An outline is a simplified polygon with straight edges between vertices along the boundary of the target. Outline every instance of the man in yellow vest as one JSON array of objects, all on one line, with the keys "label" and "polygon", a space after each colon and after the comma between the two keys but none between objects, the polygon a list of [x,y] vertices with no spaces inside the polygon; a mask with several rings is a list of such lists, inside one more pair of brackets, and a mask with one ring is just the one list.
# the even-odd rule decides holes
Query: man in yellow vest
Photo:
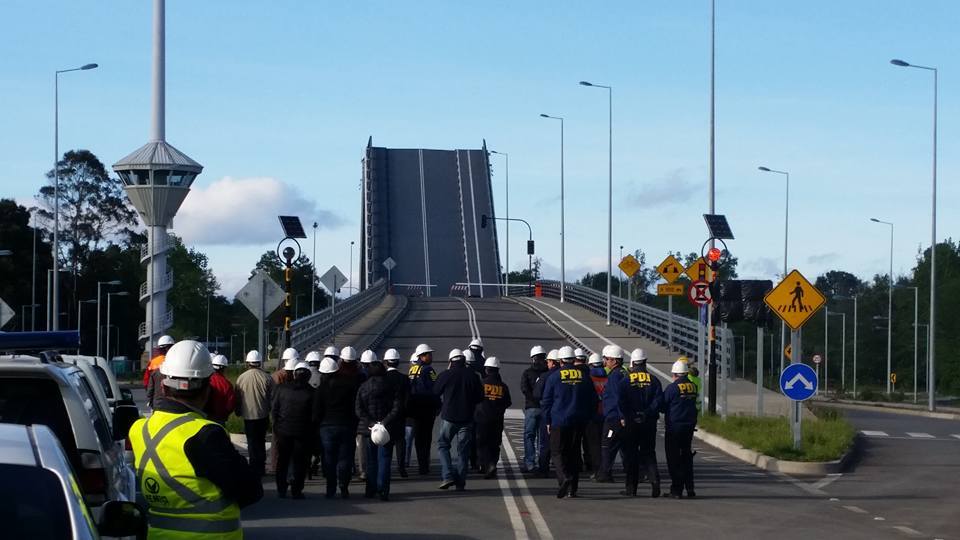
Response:
[{"label": "man in yellow vest", "polygon": [[156,400],[153,414],[147,419],[138,420],[130,429],[129,438],[134,452],[138,483],[148,506],[149,539],[206,539],[210,538],[241,539],[240,508],[258,501],[263,495],[260,479],[233,446],[224,428],[204,416],[203,410],[210,393],[209,378],[213,372],[209,353],[203,344],[195,341],[186,340],[176,343],[168,351],[159,372],[163,375],[162,396]]}]

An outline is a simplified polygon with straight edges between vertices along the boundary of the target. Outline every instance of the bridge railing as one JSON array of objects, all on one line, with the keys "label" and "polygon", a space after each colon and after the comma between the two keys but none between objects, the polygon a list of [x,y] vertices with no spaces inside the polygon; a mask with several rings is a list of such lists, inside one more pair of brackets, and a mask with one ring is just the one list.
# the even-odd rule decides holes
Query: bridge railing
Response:
[{"label": "bridge railing", "polygon": [[[614,296],[611,302],[611,323],[621,326],[670,350],[684,354],[693,360],[706,353],[706,347],[700,343],[706,336],[701,331],[697,320],[673,314],[663,310]],[[602,317],[606,317],[607,298],[605,293],[584,286],[567,284],[565,290],[565,301],[584,308]],[[731,352],[733,339],[731,330],[717,327],[718,352],[726,358]],[[560,281],[542,280],[541,284],[543,295],[552,298],[560,298]]]},{"label": "bridge railing", "polygon": [[386,281],[381,279],[365,290],[309,316],[298,319],[291,324],[291,346],[299,350],[304,349],[322,341],[329,341],[334,335],[337,330],[341,330],[366,313],[381,302],[387,293]]}]

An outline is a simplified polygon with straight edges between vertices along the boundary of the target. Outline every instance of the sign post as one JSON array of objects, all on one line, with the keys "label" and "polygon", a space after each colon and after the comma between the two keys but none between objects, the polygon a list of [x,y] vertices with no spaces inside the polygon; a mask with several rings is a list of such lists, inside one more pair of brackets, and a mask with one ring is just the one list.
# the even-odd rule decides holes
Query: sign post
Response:
[{"label": "sign post", "polygon": [[628,278],[628,290],[627,305],[628,309],[627,326],[628,333],[632,332],[632,278],[641,268],[641,264],[634,255],[629,254],[623,258],[618,265],[618,266]]},{"label": "sign post", "polygon": [[264,338],[265,322],[267,318],[284,300],[284,291],[270,277],[267,273],[260,269],[249,279],[247,284],[237,293],[236,298],[258,319],[258,350],[263,358],[267,358],[267,352],[264,347]]},{"label": "sign post", "polygon": [[763,349],[765,337],[764,336],[764,331],[762,326],[758,326],[757,330],[756,383],[757,390],[756,401],[756,413],[757,417],[763,417],[763,380]]},{"label": "sign post", "polygon": [[320,277],[320,282],[331,294],[332,299],[331,304],[331,315],[332,321],[331,340],[331,344],[335,344],[336,330],[336,295],[342,285],[346,284],[347,280],[346,276],[334,265]]},{"label": "sign post", "polygon": [[392,270],[396,267],[397,263],[395,261],[392,257],[388,257],[388,258],[384,260],[382,264],[386,269],[388,273],[388,289],[392,294]]},{"label": "sign post", "polygon": [[668,345],[670,353],[674,352],[673,341],[673,296],[682,295],[684,290],[682,285],[674,283],[683,273],[684,269],[681,263],[671,254],[666,257],[656,269],[658,273],[667,283],[658,285],[658,295],[668,295]]}]

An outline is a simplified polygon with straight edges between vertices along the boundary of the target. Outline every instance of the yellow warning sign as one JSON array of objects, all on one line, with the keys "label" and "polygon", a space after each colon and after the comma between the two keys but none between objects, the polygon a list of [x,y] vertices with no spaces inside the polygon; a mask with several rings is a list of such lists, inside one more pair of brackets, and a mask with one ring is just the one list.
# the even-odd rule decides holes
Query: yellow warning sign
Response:
[{"label": "yellow warning sign", "polygon": [[896,373],[891,373],[890,376],[890,382],[894,384],[896,384],[897,380],[897,376]]},{"label": "yellow warning sign", "polygon": [[691,281],[705,281],[709,283],[714,281],[714,273],[705,259],[702,257],[698,259],[685,269],[685,273]]},{"label": "yellow warning sign", "polygon": [[772,310],[793,330],[798,330],[823,306],[826,301],[825,297],[797,270],[793,270],[775,287],[765,296],[764,300],[767,306]]},{"label": "yellow warning sign", "polygon": [[784,349],[784,355],[788,360],[792,360],[792,345],[788,343]]},{"label": "yellow warning sign", "polygon": [[660,265],[656,269],[660,276],[670,284],[677,280],[680,277],[684,270],[682,264],[672,255],[668,255]]},{"label": "yellow warning sign", "polygon": [[631,278],[641,269],[641,265],[637,259],[632,255],[626,255],[620,262],[618,266],[627,277]]},{"label": "yellow warning sign", "polygon": [[669,283],[665,284],[657,284],[657,294],[660,296],[682,296],[685,294],[686,286],[682,283]]}]

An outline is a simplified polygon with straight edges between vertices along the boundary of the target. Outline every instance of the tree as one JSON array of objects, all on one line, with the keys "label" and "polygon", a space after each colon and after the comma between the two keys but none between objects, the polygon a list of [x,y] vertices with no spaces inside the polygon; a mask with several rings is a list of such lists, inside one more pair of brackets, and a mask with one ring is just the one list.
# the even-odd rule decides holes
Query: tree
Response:
[{"label": "tree", "polygon": [[[45,327],[46,270],[52,267],[51,245],[45,241],[42,234],[36,234],[31,224],[31,219],[29,210],[10,199],[0,199],[0,249],[12,251],[10,256],[0,256],[0,298],[4,299],[16,313],[16,321],[9,323],[8,329],[30,329],[32,320],[31,312],[36,316],[35,328],[39,330]],[[34,271],[32,267],[34,249],[33,242],[36,237],[36,286],[35,295],[39,306],[32,312],[30,305]],[[26,326],[20,318],[25,314],[27,318]]]}]

